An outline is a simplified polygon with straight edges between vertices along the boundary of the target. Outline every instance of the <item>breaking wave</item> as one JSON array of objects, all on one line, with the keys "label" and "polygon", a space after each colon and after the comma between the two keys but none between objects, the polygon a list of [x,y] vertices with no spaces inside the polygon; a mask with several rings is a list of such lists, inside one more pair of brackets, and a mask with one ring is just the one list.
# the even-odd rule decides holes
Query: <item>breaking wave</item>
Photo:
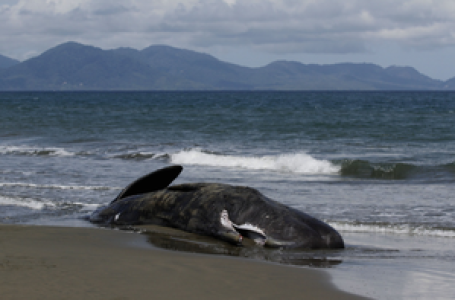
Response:
[{"label": "breaking wave", "polygon": [[[93,148],[88,151],[79,151],[56,147],[20,146],[2,145],[0,149],[0,155],[9,155],[30,156],[39,158],[44,157],[66,157],[71,158],[80,156],[107,159],[118,159],[135,161],[156,160],[168,162],[173,164],[196,165],[214,167],[222,167],[239,168],[253,170],[268,170],[293,173],[327,175],[340,175],[344,177],[350,177],[366,179],[395,180],[415,179],[432,180],[433,178],[455,180],[455,162],[439,165],[430,165],[424,166],[401,162],[394,163],[388,162],[374,162],[366,160],[356,159],[332,160],[318,159],[304,152],[270,155],[255,156],[237,155],[228,155],[224,153],[212,152],[199,148],[193,148],[181,150],[168,151],[161,149],[157,151],[149,147],[140,150],[120,147],[115,147],[107,150],[103,148]],[[2,174],[11,170],[0,170]],[[73,189],[80,189],[78,186]]]},{"label": "breaking wave", "polygon": [[271,170],[298,173],[315,174],[335,174],[340,171],[340,167],[333,164],[327,160],[319,160],[305,153],[300,153],[250,157],[246,156],[236,156],[205,152],[200,149],[188,149],[170,155],[170,162],[176,164],[200,165],[204,166],[225,167],[241,168],[255,170]]}]

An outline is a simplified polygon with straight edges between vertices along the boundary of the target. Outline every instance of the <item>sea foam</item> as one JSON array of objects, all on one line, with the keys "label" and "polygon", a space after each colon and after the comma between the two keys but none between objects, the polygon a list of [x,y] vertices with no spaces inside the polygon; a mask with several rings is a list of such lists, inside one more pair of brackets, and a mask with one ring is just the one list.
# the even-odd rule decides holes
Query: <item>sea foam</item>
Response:
[{"label": "sea foam", "polygon": [[339,222],[329,222],[329,224],[337,230],[341,232],[373,233],[384,234],[392,234],[403,235],[430,236],[450,238],[455,238],[455,230],[451,229],[428,228],[423,226],[412,226],[405,224],[390,224],[386,225],[370,224],[358,224]]},{"label": "sea foam", "polygon": [[24,187],[28,188],[45,189],[69,190],[118,190],[123,189],[119,187],[97,186],[87,186],[67,185],[63,185],[41,184],[25,183],[13,182],[9,182],[5,183],[0,183],[0,187]]},{"label": "sea foam", "polygon": [[[6,206],[13,207],[24,208],[36,211],[45,210],[55,210],[78,211],[88,213],[92,212],[98,208],[99,204],[76,202],[53,202],[49,200],[43,199],[35,199],[28,197],[1,196],[0,196],[0,207]],[[8,210],[2,209],[1,215],[6,216],[10,214],[15,214],[15,210]]]},{"label": "sea foam", "polygon": [[49,201],[39,201],[31,198],[27,198],[11,197],[0,196],[0,205],[3,206],[18,206],[27,208],[35,210],[41,210],[45,208],[51,207],[55,207],[55,204]]},{"label": "sea foam", "polygon": [[317,174],[333,174],[340,171],[340,167],[333,164],[330,161],[317,159],[305,153],[300,153],[260,156],[239,156],[208,153],[200,149],[191,149],[178,152],[170,155],[170,162],[177,164],[200,165],[205,166],[224,167],[241,168],[255,170],[271,170],[296,173]]},{"label": "sea foam", "polygon": [[53,147],[44,147],[24,146],[0,146],[0,154],[26,155],[35,156],[73,156],[76,154],[63,148]]}]

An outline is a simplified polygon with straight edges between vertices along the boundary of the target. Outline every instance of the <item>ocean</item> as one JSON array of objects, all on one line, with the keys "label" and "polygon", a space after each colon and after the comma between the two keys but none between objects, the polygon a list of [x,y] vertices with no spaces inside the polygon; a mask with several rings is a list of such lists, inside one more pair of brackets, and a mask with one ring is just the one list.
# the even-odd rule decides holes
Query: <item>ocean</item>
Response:
[{"label": "ocean", "polygon": [[[99,206],[110,202],[128,184],[143,175],[168,165],[179,164],[185,168],[175,182],[217,182],[254,187],[267,196],[328,222],[344,236],[347,246],[345,250],[282,254],[298,258],[286,262],[305,261],[320,262],[333,276],[334,283],[344,289],[365,294],[378,299],[448,299],[455,294],[455,131],[455,92],[267,92],[24,92],[0,93],[0,223],[58,226],[93,226],[85,218]],[[273,263],[279,263],[280,252],[273,252]]]}]

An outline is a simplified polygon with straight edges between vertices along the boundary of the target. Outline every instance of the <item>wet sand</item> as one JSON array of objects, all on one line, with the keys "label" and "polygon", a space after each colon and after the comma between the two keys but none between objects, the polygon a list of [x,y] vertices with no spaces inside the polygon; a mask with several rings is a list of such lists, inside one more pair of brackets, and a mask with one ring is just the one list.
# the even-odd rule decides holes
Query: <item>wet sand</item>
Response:
[{"label": "wet sand", "polygon": [[325,299],[366,299],[336,289],[330,282],[330,276],[324,271],[305,268],[300,268],[229,257],[175,252],[156,249],[146,242],[146,237],[139,234],[96,228],[68,228],[10,225],[0,225],[0,288],[2,300],[19,299],[110,299],[114,300],[137,299]]}]

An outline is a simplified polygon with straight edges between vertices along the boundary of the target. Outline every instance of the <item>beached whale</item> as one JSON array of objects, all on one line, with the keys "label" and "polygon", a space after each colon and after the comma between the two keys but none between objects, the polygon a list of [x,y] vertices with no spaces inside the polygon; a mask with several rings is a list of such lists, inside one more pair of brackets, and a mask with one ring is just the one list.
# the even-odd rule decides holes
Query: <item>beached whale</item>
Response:
[{"label": "beached whale", "polygon": [[256,244],[272,247],[299,247],[313,249],[329,249],[344,248],[344,243],[342,237],[337,231],[327,224],[298,210],[292,208],[268,198],[255,189],[248,187],[214,183],[192,183],[169,186],[182,170],[182,166],[171,166],[151,173],[137,180],[125,188],[110,204],[95,211],[89,218],[91,222],[115,226],[149,224],[161,225],[176,228],[194,233],[211,236],[236,244],[241,244],[244,237],[254,240]]}]

